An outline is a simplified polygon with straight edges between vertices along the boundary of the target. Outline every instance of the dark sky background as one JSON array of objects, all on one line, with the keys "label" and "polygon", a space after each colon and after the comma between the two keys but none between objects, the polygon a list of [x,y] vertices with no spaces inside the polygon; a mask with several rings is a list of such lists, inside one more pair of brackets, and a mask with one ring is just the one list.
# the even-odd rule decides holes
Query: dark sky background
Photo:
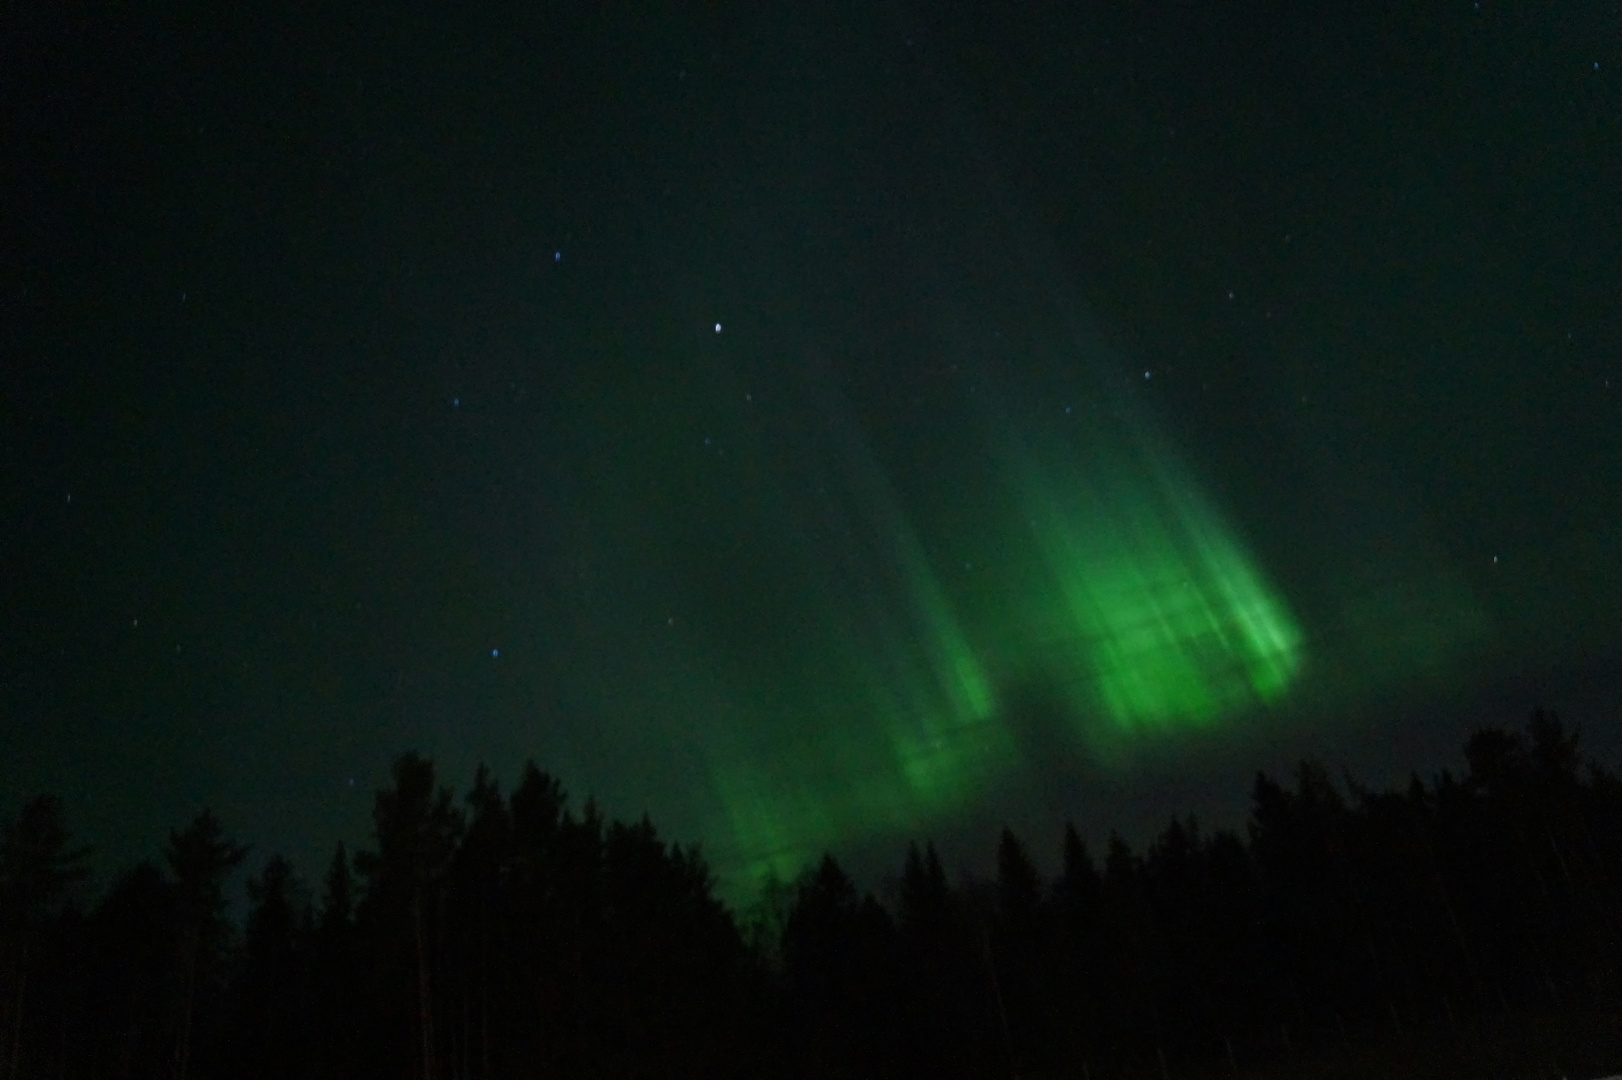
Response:
[{"label": "dark sky background", "polygon": [[1377,785],[1454,765],[1467,731],[1553,706],[1612,762],[1622,743],[1622,16],[1616,3],[1265,4],[1035,3],[622,4],[605,2],[118,4],[17,1],[0,40],[0,797],[55,791],[109,866],[156,850],[168,830],[210,804],[237,836],[316,870],[333,842],[365,839],[372,792],[401,750],[424,751],[463,789],[482,760],[510,781],[531,756],[576,795],[702,845],[732,883],[830,848],[874,874],[913,837],[936,836],[959,867],[983,866],[1005,821],[1051,860],[1062,820],[1140,840],[1177,812],[1238,825],[1252,775],[1311,754]]}]

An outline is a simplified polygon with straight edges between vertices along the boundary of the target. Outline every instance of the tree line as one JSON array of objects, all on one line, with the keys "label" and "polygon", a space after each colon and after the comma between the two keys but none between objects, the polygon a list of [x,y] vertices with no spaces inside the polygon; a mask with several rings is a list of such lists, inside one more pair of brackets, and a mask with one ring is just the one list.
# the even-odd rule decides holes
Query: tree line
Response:
[{"label": "tree line", "polygon": [[[1020,837],[1001,832],[994,878],[950,880],[933,844],[911,844],[898,874],[877,892],[863,891],[830,854],[791,882],[769,882],[745,911],[727,908],[698,849],[665,842],[649,821],[607,821],[591,803],[574,810],[559,782],[531,763],[508,795],[482,767],[464,797],[439,782],[430,760],[404,754],[375,800],[370,845],[352,853],[339,845],[317,889],[274,854],[248,875],[242,925],[228,920],[227,888],[249,853],[208,810],[170,835],[161,861],[135,864],[89,903],[81,894],[88,852],[69,835],[60,801],[43,795],[22,806],[0,841],[0,1078],[390,1077],[441,1080],[535,1077],[1142,1077],[1288,1075],[1292,1062],[1360,1059],[1439,1042],[1457,1048],[1556,1016],[1614,1016],[1622,999],[1622,779],[1581,755],[1576,734],[1542,711],[1521,732],[1481,729],[1465,745],[1466,771],[1379,792],[1304,761],[1287,784],[1258,774],[1243,834],[1176,818],[1141,852],[1113,834],[1096,854],[1072,825],[1062,832],[1058,878],[1046,879]],[[1578,1040],[1595,1062],[1622,1047],[1617,1030],[1593,1028]]]}]

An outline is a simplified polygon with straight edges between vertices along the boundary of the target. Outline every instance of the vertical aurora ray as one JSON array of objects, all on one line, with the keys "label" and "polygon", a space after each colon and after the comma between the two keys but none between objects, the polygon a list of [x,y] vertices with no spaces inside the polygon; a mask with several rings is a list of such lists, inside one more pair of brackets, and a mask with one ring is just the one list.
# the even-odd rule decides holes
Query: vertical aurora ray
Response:
[{"label": "vertical aurora ray", "polygon": [[1285,603],[1232,530],[1171,463],[1166,450],[1149,451],[1143,438],[1125,442],[1139,449],[1135,455],[1117,448],[1089,447],[1085,466],[1064,467],[1024,452],[1008,471],[1051,588],[1052,600],[1030,613],[1031,659],[1047,680],[1062,687],[1084,742],[1100,754],[1121,737],[1205,726],[1280,699],[1293,683],[1302,662],[1303,633]]},{"label": "vertical aurora ray", "polygon": [[[717,868],[744,892],[763,873],[791,876],[825,849],[846,852],[952,831],[1038,792],[1070,793],[1099,765],[1121,776],[1153,755],[1176,767],[1190,748],[1251,737],[1276,722],[1311,722],[1465,656],[1477,631],[1467,582],[1446,577],[1446,554],[1413,545],[1409,514],[1394,514],[1387,537],[1356,549],[1386,499],[1360,489],[1369,470],[1328,471],[1305,492],[1237,484],[1234,503],[1218,498],[1155,427],[1149,398],[1052,283],[1039,240],[1002,234],[994,223],[981,238],[987,254],[1028,250],[1032,267],[956,277],[964,252],[920,246],[920,300],[891,287],[793,338],[716,338],[716,352],[679,367],[713,377],[657,395],[645,427],[703,436],[703,460],[660,454],[602,470],[605,492],[659,492],[614,503],[636,582],[623,587],[630,613],[660,627],[656,657],[631,652],[624,680],[652,689],[631,709],[614,705],[607,727],[623,738],[658,738],[691,754],[692,775],[646,777],[643,790],[677,790]],[[915,221],[898,245],[959,232]],[[837,363],[801,343],[839,340]],[[786,293],[761,309],[795,313],[801,302]],[[1306,493],[1323,503],[1293,516],[1289,505]],[[1212,476],[1234,481],[1213,442]],[[1190,446],[1202,446],[1199,425],[1182,429]],[[613,406],[603,425],[631,429]]]},{"label": "vertical aurora ray", "polygon": [[734,742],[712,753],[712,779],[735,857],[754,877],[767,871],[789,874],[821,848],[865,836],[921,828],[933,817],[956,810],[1017,765],[1016,748],[998,723],[995,681],[898,493],[841,405],[826,392],[823,396],[824,435],[814,455],[797,446],[798,463],[784,470],[817,497],[785,506],[784,566],[797,567],[808,603],[796,614],[795,649],[816,659],[817,679],[798,683],[791,696],[776,695],[770,716],[756,717],[751,730],[803,732],[786,755],[775,737],[751,747]]},{"label": "vertical aurora ray", "polygon": [[[1296,591],[1289,602],[1244,538],[1145,418],[1128,408],[1090,410],[1086,424],[1043,419],[1040,410],[966,404],[958,421],[884,443],[841,404],[831,375],[812,373],[795,418],[729,435],[749,470],[718,472],[714,501],[691,506],[726,559],[662,566],[656,580],[687,582],[671,603],[692,615],[668,637],[661,670],[635,680],[663,690],[638,702],[637,713],[669,718],[671,741],[690,750],[706,793],[699,830],[715,864],[741,897],[765,874],[790,877],[824,850],[846,851],[957,827],[1019,785],[1071,772],[1082,761],[1119,771],[1142,759],[1139,750],[1177,755],[1184,733],[1247,732],[1264,713],[1286,720],[1330,698],[1346,703],[1461,656],[1475,628],[1469,596],[1436,570],[1442,556],[1417,549],[1390,589]],[[909,469],[911,454],[930,455],[957,468]]]},{"label": "vertical aurora ray", "polygon": [[800,432],[777,483],[816,497],[780,500],[779,571],[795,573],[805,605],[794,614],[793,651],[814,660],[815,677],[802,666],[784,687],[766,686],[772,671],[740,672],[732,699],[755,703],[707,752],[730,865],[789,875],[821,849],[891,834],[918,833],[978,802],[1031,767],[1030,731],[1021,731],[1009,693],[1027,679],[1061,689],[1058,723],[1069,731],[1075,749],[1106,763],[1128,741],[1213,725],[1275,702],[1289,689],[1300,667],[1303,636],[1290,611],[1231,528],[1145,433],[1121,427],[1077,445],[1034,428],[968,441],[966,457],[998,460],[980,491],[956,493],[961,513],[986,546],[989,564],[974,580],[944,571],[954,525],[918,512],[954,502],[938,492],[900,491],[844,408],[823,384],[820,437]]},{"label": "vertical aurora ray", "polygon": [[[981,367],[957,384],[865,383],[814,358],[790,370],[775,367],[777,411],[755,408],[719,431],[729,456],[659,485],[691,496],[650,520],[627,508],[627,528],[657,531],[642,589],[679,613],[637,684],[661,689],[638,702],[636,715],[661,717],[669,744],[690,753],[705,796],[697,825],[716,866],[743,891],[767,872],[789,877],[824,850],[846,850],[955,828],[1023,784],[1049,782],[1084,762],[1120,771],[1149,751],[1176,755],[1188,732],[1242,733],[1263,713],[1286,717],[1303,701],[1371,682],[1403,677],[1393,663],[1343,675],[1323,653],[1379,640],[1388,604],[1369,614],[1337,594],[1285,593],[1194,473],[1101,369],[1083,417],[1052,409],[1053,384],[1077,382],[1074,362]],[[1461,603],[1442,596],[1418,618],[1414,653]],[[843,394],[891,392],[898,384],[910,397],[859,413]],[[888,417],[889,429],[868,426],[859,416]],[[631,730],[630,714],[620,706],[618,730]],[[747,398],[731,386],[716,401]],[[1344,627],[1326,644],[1324,627]]]}]

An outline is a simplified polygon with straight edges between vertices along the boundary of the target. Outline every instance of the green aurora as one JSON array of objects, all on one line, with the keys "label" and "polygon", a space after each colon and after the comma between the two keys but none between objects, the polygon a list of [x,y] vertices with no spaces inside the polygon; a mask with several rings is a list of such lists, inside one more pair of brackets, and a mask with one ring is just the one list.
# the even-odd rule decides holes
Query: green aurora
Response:
[{"label": "green aurora", "polygon": [[[700,428],[699,464],[672,457],[643,485],[689,493],[680,503],[624,504],[600,528],[632,546],[614,552],[616,568],[639,568],[613,599],[576,616],[612,635],[627,635],[625,613],[650,612],[656,627],[617,651],[644,658],[611,685],[585,665],[561,669],[575,709],[607,732],[642,732],[621,751],[670,762],[670,772],[596,791],[613,804],[637,804],[679,777],[688,793],[677,827],[701,838],[722,877],[744,884],[769,872],[788,878],[819,852],[935,834],[1039,776],[1101,769],[1127,778],[1146,758],[1175,758],[1194,735],[1233,742],[1279,718],[1310,716],[1455,669],[1486,633],[1479,602],[1444,558],[1399,526],[1374,560],[1333,534],[1317,538],[1342,570],[1316,579],[1283,578],[1148,414],[1095,363],[1073,409],[1055,405],[1040,379],[994,386],[989,367],[916,401],[937,423],[875,427],[851,387],[851,370],[815,360],[776,381],[793,411],[752,393],[738,367],[710,358],[721,386],[689,386],[680,417],[733,417]],[[575,498],[600,512],[619,478],[606,473]],[[1377,582],[1360,576],[1363,563],[1388,575]]]},{"label": "green aurora", "polygon": [[[1235,723],[1286,698],[1304,667],[1305,634],[1289,605],[1235,530],[1143,423],[1078,440],[1058,429],[1021,447],[1004,437],[985,491],[972,498],[993,521],[990,565],[946,564],[943,538],[925,533],[853,424],[839,421],[818,484],[835,538],[812,547],[788,538],[810,528],[779,530],[783,548],[797,556],[804,596],[782,655],[756,659],[757,677],[702,708],[747,701],[732,723],[705,726],[735,733],[706,747],[722,822],[706,830],[724,865],[789,875],[824,847],[896,833],[918,833],[1030,770],[1034,749],[1013,716],[1031,686],[1056,687],[1065,750],[1106,764],[1140,742],[1170,740],[1183,730]],[[786,754],[780,742],[749,745],[747,732],[806,732]],[[790,693],[771,687],[807,657],[817,657],[817,670],[793,681]],[[692,666],[700,669],[741,643],[716,640]]]},{"label": "green aurora", "polygon": [[[574,498],[596,514],[597,533],[580,538],[579,558],[612,556],[618,591],[574,612],[577,624],[635,661],[609,679],[583,662],[554,669],[573,710],[616,738],[614,752],[669,764],[591,789],[611,805],[653,806],[702,845],[734,889],[771,872],[787,879],[821,852],[940,834],[1040,777],[1109,773],[1125,781],[1148,761],[1174,762],[1190,747],[1240,743],[1283,723],[1303,732],[1383,694],[1443,683],[1490,647],[1492,629],[1478,594],[1413,523],[1381,516],[1383,493],[1330,469],[1321,485],[1341,514],[1368,523],[1378,542],[1366,545],[1330,515],[1289,540],[1318,547],[1312,574],[1282,573],[1244,524],[1247,509],[1226,507],[1149,414],[1096,363],[1065,407],[1041,378],[995,383],[989,367],[913,402],[937,423],[873,425],[846,368],[811,360],[767,397],[713,357],[720,387],[691,386],[666,425],[698,432],[694,460],[672,455],[638,485],[687,493],[681,501],[615,501],[630,473],[603,472]],[[681,803],[655,801],[681,784]]]},{"label": "green aurora", "polygon": [[337,842],[365,843],[375,791],[402,750],[422,752],[462,790],[482,763],[509,786],[529,759],[615,818],[647,814],[672,841],[697,843],[736,896],[765,871],[790,876],[825,849],[868,877],[916,838],[975,873],[1004,823],[1046,852],[1067,818],[1095,845],[1113,829],[1135,844],[1174,813],[1236,825],[1246,776],[1312,755],[1374,782],[1451,762],[1465,725],[1553,707],[1616,745],[1622,572],[1622,384],[1615,201],[1618,69],[1578,24],[1477,13],[1251,21],[1221,6],[1182,21],[1136,4],[984,8],[604,8],[548,33],[519,9],[375,11],[376,22],[264,21],[225,4],[206,20],[117,19],[87,33],[101,44],[15,66],[18,132],[0,335],[29,364],[7,401],[7,636],[0,650],[0,705],[11,740],[0,787],[62,794],[99,852],[138,853],[206,804],[259,852],[284,851],[313,880]]}]

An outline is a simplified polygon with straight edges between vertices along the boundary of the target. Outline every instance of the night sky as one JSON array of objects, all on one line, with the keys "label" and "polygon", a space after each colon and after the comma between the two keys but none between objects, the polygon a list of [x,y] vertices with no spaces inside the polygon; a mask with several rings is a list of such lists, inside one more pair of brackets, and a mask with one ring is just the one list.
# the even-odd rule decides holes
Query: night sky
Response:
[{"label": "night sky", "polygon": [[1467,731],[1553,706],[1611,761],[1622,746],[1622,16],[1616,3],[1263,4],[1060,3],[628,4],[605,2],[140,4],[22,0],[7,7],[0,54],[0,802],[52,790],[110,866],[144,855],[205,804],[240,838],[316,872],[333,843],[365,840],[373,792],[401,750],[423,751],[462,789],[481,760],[510,782],[528,757],[616,817],[650,814],[665,836],[698,843],[733,884],[830,849],[872,875],[928,835],[963,869],[988,864],[996,827],[1011,823],[1049,864],[1065,817],[1097,843],[1113,828],[1137,842],[1178,812],[1238,825],[1253,774],[1310,754],[1376,785],[1453,765]]}]

